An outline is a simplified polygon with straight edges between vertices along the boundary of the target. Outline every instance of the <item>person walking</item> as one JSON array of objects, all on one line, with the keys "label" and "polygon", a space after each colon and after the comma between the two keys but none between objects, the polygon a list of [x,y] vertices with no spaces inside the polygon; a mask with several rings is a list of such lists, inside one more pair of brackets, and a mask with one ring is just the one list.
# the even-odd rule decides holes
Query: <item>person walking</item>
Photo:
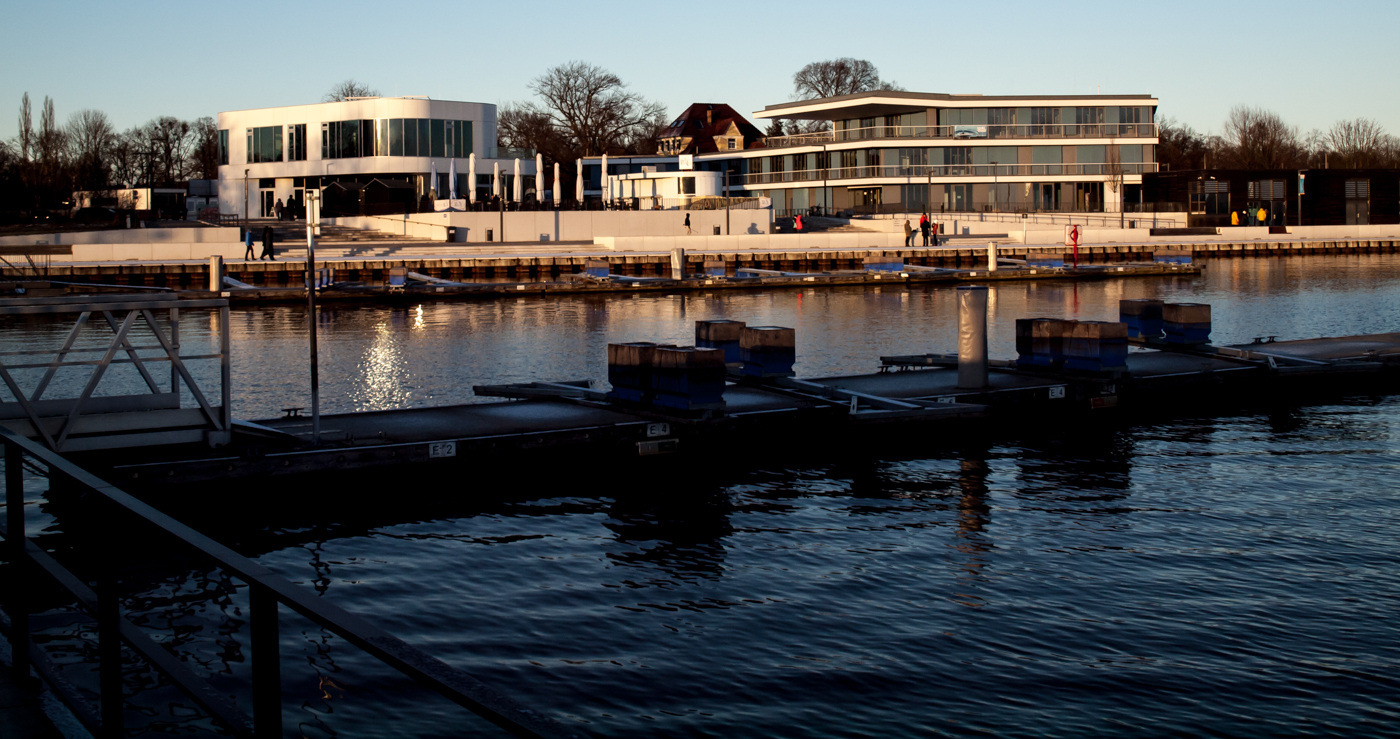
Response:
[{"label": "person walking", "polygon": [[684,225],[686,231],[686,235],[692,235],[692,230],[690,216],[688,211],[685,216]]},{"label": "person walking", "polygon": [[271,226],[265,226],[262,239],[262,253],[258,260],[267,259],[275,262],[275,257],[273,251],[273,230]]},{"label": "person walking", "polygon": [[254,248],[253,235],[251,229],[245,229],[245,244],[246,246],[244,258],[246,262],[249,258],[256,259]]},{"label": "person walking", "polygon": [[283,220],[284,212],[284,205],[282,199],[278,198],[274,206],[274,211],[276,220],[281,221]]},{"label": "person walking", "polygon": [[910,222],[907,218],[904,222],[903,226],[905,234],[905,247],[912,247],[912,241],[914,230],[911,226]]},{"label": "person walking", "polygon": [[924,247],[928,247],[930,242],[930,221],[928,213],[921,214],[920,229],[922,236],[922,244]]},{"label": "person walking", "polygon": [[1239,211],[1232,211],[1231,216],[1231,226],[1238,226],[1240,222]]},{"label": "person walking", "polygon": [[932,242],[932,246],[937,247],[939,246],[939,233],[940,223],[931,221],[930,227]]},{"label": "person walking", "polygon": [[794,221],[795,231],[800,234],[803,230],[803,225],[802,216],[803,215],[799,214],[794,217]]}]

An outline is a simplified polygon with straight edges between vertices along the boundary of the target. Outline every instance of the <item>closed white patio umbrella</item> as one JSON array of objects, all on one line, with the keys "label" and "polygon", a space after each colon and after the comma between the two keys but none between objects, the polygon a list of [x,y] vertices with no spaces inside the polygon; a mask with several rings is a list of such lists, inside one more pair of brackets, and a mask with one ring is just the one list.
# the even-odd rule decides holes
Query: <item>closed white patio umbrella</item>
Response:
[{"label": "closed white patio umbrella", "polygon": [[477,179],[476,166],[476,158],[473,152],[469,157],[469,168],[467,192],[467,197],[469,204],[475,201],[476,177]]},{"label": "closed white patio umbrella", "polygon": [[432,198],[436,199],[439,194],[435,192],[437,188],[437,177],[436,164],[434,161],[431,165],[431,173],[426,189]]},{"label": "closed white patio umbrella", "polygon": [[555,162],[553,166],[553,183],[552,196],[553,204],[557,207],[561,200],[561,189],[560,170],[559,163]]},{"label": "closed white patio umbrella", "polygon": [[514,161],[514,177],[513,198],[514,202],[519,203],[523,198],[523,184],[521,164],[521,160],[517,157]]},{"label": "closed white patio umbrella", "polygon": [[449,199],[453,200],[457,199],[457,176],[455,168],[455,158],[450,161],[449,170]]},{"label": "closed white patio umbrella", "polygon": [[582,158],[576,160],[576,182],[575,201],[581,204],[584,200],[584,183],[582,165]]},{"label": "closed white patio umbrella", "polygon": [[493,174],[492,189],[493,197],[500,197],[501,193],[501,186],[500,165],[499,161],[493,163]]},{"label": "closed white patio umbrella", "polygon": [[537,202],[543,202],[545,189],[544,186],[544,180],[543,159],[541,154],[537,153],[536,158],[536,167],[535,180],[536,198]]},{"label": "closed white patio umbrella", "polygon": [[606,154],[603,154],[601,159],[600,182],[600,186],[602,190],[602,197],[605,203],[605,208],[607,202],[611,200],[611,191],[608,173],[608,158]]}]

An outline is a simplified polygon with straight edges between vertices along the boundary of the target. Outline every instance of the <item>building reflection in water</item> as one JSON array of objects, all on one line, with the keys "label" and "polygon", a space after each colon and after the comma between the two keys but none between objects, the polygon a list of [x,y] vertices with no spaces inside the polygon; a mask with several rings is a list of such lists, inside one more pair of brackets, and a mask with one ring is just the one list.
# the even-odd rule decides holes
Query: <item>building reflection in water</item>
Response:
[{"label": "building reflection in water", "polygon": [[725,553],[724,539],[735,533],[730,518],[734,508],[728,494],[721,489],[697,484],[681,490],[669,489],[664,497],[639,491],[616,497],[607,510],[609,517],[604,524],[620,546],[605,556],[616,565],[638,569],[637,574],[617,573],[625,584],[633,587],[664,586],[667,580],[689,581],[717,579],[722,576]]}]

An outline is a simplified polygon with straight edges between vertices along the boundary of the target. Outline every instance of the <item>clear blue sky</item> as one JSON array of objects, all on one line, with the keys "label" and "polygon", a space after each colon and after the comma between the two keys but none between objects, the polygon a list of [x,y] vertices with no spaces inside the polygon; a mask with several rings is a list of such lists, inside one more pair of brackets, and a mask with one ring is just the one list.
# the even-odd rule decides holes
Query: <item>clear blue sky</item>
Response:
[{"label": "clear blue sky", "polygon": [[1230,106],[1242,104],[1273,109],[1304,132],[1345,118],[1368,117],[1400,136],[1400,1],[1147,2],[822,2],[685,5],[623,2],[359,2],[128,3],[51,1],[7,4],[0,55],[0,139],[14,137],[20,96],[28,90],[36,110],[45,95],[53,96],[59,121],[80,108],[104,109],[121,130],[163,114],[190,119],[220,111],[315,102],[340,79],[356,78],[389,95],[417,94],[446,99],[499,103],[529,98],[528,82],[550,65],[578,58],[604,67],[675,114],[692,102],[728,102],[745,115],[791,98],[791,74],[807,62],[844,56],[868,59],[908,90],[996,94],[1145,93],[1161,98],[1159,113],[1217,133]]}]

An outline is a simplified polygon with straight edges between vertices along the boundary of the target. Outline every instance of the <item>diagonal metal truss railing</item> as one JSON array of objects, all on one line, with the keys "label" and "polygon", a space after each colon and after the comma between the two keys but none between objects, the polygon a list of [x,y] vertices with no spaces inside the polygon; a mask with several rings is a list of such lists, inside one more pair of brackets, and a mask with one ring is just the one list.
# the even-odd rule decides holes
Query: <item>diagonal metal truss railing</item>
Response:
[{"label": "diagonal metal truss railing", "polygon": [[[581,739],[583,735],[407,643],[168,516],[32,440],[0,427],[5,466],[5,525],[0,528],[9,565],[0,600],[10,616],[8,632],[14,670],[27,676],[31,667],[41,675],[93,735],[102,739],[123,737],[123,644],[139,655],[238,737],[283,737],[279,606],[286,606],[400,672],[517,737],[551,737]],[[112,533],[102,561],[87,564],[98,573],[95,589],[25,535],[23,470],[26,460],[45,466],[50,480],[59,478],[87,495],[90,505],[106,505],[110,511],[138,525],[144,533],[153,532],[248,584],[250,593],[250,648],[252,660],[252,718],[230,697],[215,690],[180,659],[121,614],[115,558],[120,556],[119,534]],[[96,705],[63,679],[61,671],[30,636],[29,613],[35,577],[42,572],[73,595],[81,608],[97,621],[98,695]],[[108,530],[130,531],[115,523]]]},{"label": "diagonal metal truss railing", "polygon": [[[227,299],[181,300],[172,295],[134,297],[123,295],[0,300],[0,316],[78,314],[63,344],[56,351],[45,349],[0,351],[0,380],[15,400],[9,403],[0,402],[0,424],[43,442],[51,451],[66,452],[145,445],[205,441],[216,446],[228,443],[231,437],[229,308]],[[221,347],[217,353],[190,355],[181,354],[179,328],[181,310],[215,310]],[[95,392],[113,364],[132,364],[150,392],[137,394],[95,396]],[[43,399],[59,369],[84,366],[92,369],[77,398]],[[186,362],[193,360],[219,360],[221,380],[217,405],[211,402],[194,378]],[[112,331],[106,346],[76,346],[85,329],[95,325]],[[15,370],[45,370],[35,387],[26,394],[14,376]],[[163,362],[170,363],[169,390],[165,390],[152,374],[150,365]],[[156,344],[135,344],[132,339],[138,326],[148,329]],[[187,389],[199,408],[180,409],[181,387]],[[155,317],[159,311],[166,311],[168,330]],[[32,360],[50,354],[45,362]]]}]

